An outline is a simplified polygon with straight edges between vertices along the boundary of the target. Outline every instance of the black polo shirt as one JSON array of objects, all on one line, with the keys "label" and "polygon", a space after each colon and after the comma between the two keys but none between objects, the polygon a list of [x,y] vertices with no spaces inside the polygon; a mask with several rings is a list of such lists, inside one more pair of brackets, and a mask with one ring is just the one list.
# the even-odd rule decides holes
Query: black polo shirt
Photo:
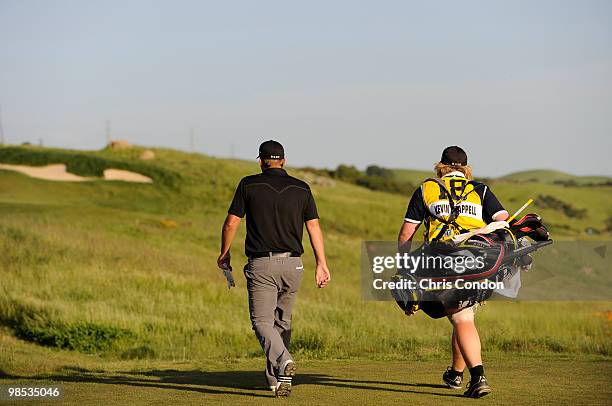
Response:
[{"label": "black polo shirt", "polygon": [[247,232],[245,244],[245,254],[249,256],[257,253],[276,252],[291,252],[300,254],[304,252],[302,244],[303,228],[305,221],[318,218],[317,208],[309,186],[304,182],[288,175],[284,169],[276,168],[269,168],[258,174],[245,177],[240,181],[229,209],[227,213],[240,217],[246,216]]}]

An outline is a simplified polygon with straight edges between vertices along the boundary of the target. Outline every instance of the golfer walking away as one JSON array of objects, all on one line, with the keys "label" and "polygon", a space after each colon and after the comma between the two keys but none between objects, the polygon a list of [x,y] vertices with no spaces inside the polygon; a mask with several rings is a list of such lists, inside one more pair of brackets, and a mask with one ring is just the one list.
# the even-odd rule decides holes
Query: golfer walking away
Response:
[{"label": "golfer walking away", "polygon": [[[444,149],[440,162],[435,165],[437,179],[428,179],[414,192],[409,203],[403,224],[399,232],[398,243],[401,250],[408,250],[412,239],[421,223],[425,225],[424,238],[425,242],[447,241],[453,236],[474,229],[480,228],[493,221],[504,221],[508,219],[508,214],[488,186],[472,180],[472,169],[467,163],[467,155],[464,150],[457,146],[452,146]],[[470,306],[448,317],[453,327],[451,342],[452,356],[452,363],[441,378],[450,388],[461,389],[463,380],[463,371],[467,365],[471,377],[464,396],[478,398],[490,393],[491,389],[484,374],[484,369],[481,357],[481,345],[479,335],[474,322],[475,306]],[[451,214],[450,198],[459,210]]]},{"label": "golfer walking away", "polygon": [[283,167],[285,163],[284,148],[280,143],[271,140],[261,144],[258,156],[262,173],[242,178],[238,185],[222,230],[221,252],[217,262],[221,269],[230,269],[230,247],[241,219],[246,215],[246,233],[245,250],[248,261],[244,268],[247,285],[251,323],[267,359],[265,375],[268,384],[278,397],[289,395],[296,365],[289,350],[291,331],[292,310],[304,271],[301,256],[303,252],[302,239],[304,224],[309,235],[316,261],[315,280],[319,288],[325,287],[331,279],[326,262],[322,232],[320,228],[315,200],[309,187],[306,183],[287,174]]}]

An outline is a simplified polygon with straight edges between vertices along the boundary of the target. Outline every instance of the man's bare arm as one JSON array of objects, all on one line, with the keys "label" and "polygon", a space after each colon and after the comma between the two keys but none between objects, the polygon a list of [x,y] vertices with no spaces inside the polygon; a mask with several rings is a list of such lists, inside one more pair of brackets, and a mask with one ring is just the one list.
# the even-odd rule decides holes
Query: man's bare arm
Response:
[{"label": "man's bare arm", "polygon": [[410,252],[411,242],[416,232],[420,225],[420,223],[415,223],[404,221],[400,229],[398,237],[398,248],[399,252]]},{"label": "man's bare arm", "polygon": [[316,266],[315,277],[316,283],[319,288],[325,287],[329,282],[331,278],[330,272],[327,266],[325,254],[323,236],[318,219],[307,220],[305,224],[309,236],[310,242],[313,249],[317,265]]},{"label": "man's bare arm", "polygon": [[219,257],[217,263],[220,268],[227,268],[230,264],[230,251],[231,245],[241,220],[241,218],[232,214],[228,214],[224,222],[222,229],[221,245],[221,249]]}]

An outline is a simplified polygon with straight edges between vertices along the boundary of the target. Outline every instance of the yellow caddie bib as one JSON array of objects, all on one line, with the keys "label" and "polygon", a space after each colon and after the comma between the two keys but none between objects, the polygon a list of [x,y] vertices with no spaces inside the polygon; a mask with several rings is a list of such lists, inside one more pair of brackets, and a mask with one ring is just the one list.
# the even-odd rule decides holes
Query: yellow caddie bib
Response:
[{"label": "yellow caddie bib", "polygon": [[[424,204],[429,213],[424,222],[425,226],[424,240],[429,241],[438,238],[442,241],[450,239],[454,235],[473,229],[484,227],[486,224],[483,219],[483,204],[481,194],[475,187],[478,183],[469,180],[455,172],[441,178],[451,196],[437,183],[433,181],[426,181],[421,185]],[[454,222],[447,227],[437,217],[447,220],[451,213],[451,206],[448,201],[450,197],[458,207],[459,213]],[[445,234],[439,236],[441,232]]]}]

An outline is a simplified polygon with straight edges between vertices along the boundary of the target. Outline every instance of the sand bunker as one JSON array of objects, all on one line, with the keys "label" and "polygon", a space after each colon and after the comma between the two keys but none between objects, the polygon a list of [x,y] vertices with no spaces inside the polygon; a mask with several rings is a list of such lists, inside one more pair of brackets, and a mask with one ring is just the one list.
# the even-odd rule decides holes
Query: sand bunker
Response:
[{"label": "sand bunker", "polygon": [[78,182],[92,180],[89,178],[80,176],[66,172],[66,164],[55,164],[37,167],[21,165],[0,164],[0,169],[16,171],[34,178],[57,181],[65,181]]},{"label": "sand bunker", "polygon": [[[77,182],[97,180],[98,178],[80,176],[67,172],[65,164],[55,164],[44,166],[32,166],[4,164],[0,164],[0,170],[9,170],[19,172],[34,178],[56,181],[62,181]],[[152,179],[141,174],[124,170],[112,169],[108,169],[104,171],[104,180],[116,180],[141,183],[153,183]]]},{"label": "sand bunker", "polygon": [[104,180],[118,180],[130,182],[147,183],[151,183],[154,181],[148,177],[141,174],[129,171],[116,169],[105,169],[104,172]]}]

